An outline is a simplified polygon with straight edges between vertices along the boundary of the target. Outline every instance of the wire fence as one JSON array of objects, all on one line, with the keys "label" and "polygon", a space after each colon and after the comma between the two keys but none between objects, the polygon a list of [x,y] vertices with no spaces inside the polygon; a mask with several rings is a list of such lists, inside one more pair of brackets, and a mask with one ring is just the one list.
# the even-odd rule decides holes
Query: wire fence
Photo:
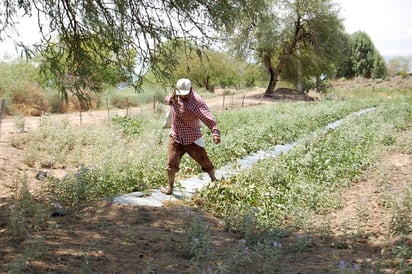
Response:
[{"label": "wire fence", "polygon": [[[110,122],[111,118],[116,116],[131,117],[139,112],[146,111],[161,112],[165,110],[165,106],[157,96],[153,96],[152,103],[142,105],[135,107],[130,107],[128,98],[127,97],[125,108],[113,108],[110,103],[108,98],[106,98],[105,105],[105,109],[85,111],[79,107],[78,111],[69,113],[61,114],[46,113],[42,112],[41,116],[37,117],[33,116],[26,116],[22,118],[24,122],[24,131],[29,131],[37,129],[40,126],[42,118],[45,116],[57,117],[58,116],[66,118],[72,125],[82,126],[86,124],[101,122]],[[233,94],[227,95],[224,94],[219,96],[213,97],[206,100],[209,107],[213,110],[226,110],[234,108],[246,107],[246,106],[262,104],[263,94],[248,95],[244,94]],[[16,121],[9,119],[4,119],[6,112],[5,104],[6,100],[4,98],[0,98],[0,139],[4,130],[10,131]]]}]

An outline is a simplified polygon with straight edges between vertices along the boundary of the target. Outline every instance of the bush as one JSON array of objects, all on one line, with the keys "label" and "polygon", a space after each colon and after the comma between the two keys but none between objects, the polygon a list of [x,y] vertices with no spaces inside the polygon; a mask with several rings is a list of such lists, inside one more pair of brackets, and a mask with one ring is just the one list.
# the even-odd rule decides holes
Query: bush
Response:
[{"label": "bush", "polygon": [[139,121],[136,120],[131,118],[125,117],[114,117],[116,118],[112,118],[112,122],[115,127],[121,130],[124,134],[129,135],[135,135],[140,133],[140,125]]},{"label": "bush", "polygon": [[26,84],[17,89],[10,90],[11,101],[13,105],[13,115],[16,112],[20,113],[24,115],[35,116],[40,116],[44,112],[49,112],[50,108],[47,100],[45,96],[43,91],[37,86],[32,84]]},{"label": "bush", "polygon": [[128,107],[137,107],[139,103],[138,104],[138,99],[136,95],[132,96],[127,95],[123,94],[117,94],[113,96],[111,100],[111,105],[116,108],[122,109],[126,109]]},{"label": "bush", "polygon": [[47,96],[50,107],[50,112],[53,113],[66,113],[68,110],[68,106],[57,93],[52,93]]}]

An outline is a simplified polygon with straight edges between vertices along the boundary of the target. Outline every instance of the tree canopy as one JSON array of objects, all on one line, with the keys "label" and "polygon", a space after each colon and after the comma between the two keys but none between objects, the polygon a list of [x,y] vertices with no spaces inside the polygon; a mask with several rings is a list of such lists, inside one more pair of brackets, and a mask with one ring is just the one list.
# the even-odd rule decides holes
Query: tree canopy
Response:
[{"label": "tree canopy", "polygon": [[[73,87],[81,89],[89,79],[87,66],[100,65],[104,63],[114,64],[124,70],[124,75],[129,75],[129,80],[137,87],[141,86],[142,76],[150,67],[158,77],[167,72],[160,69],[165,67],[157,66],[158,52],[156,51],[159,44],[167,40],[182,39],[189,40],[199,46],[208,44],[210,40],[215,38],[215,30],[231,26],[231,15],[235,14],[239,1],[169,0],[132,1],[124,0],[96,0],[92,1],[68,0],[3,0],[0,6],[0,39],[5,39],[14,28],[20,16],[36,16],[38,20],[39,32],[41,36],[41,43],[30,48],[26,45],[20,44],[29,56],[38,52],[43,53],[45,60],[54,66],[52,70],[64,71],[59,65],[63,63],[68,68],[67,73],[73,76],[77,84]],[[175,54],[172,50],[164,54]],[[56,44],[64,45],[56,48]],[[65,58],[64,62],[60,61]]]},{"label": "tree canopy", "polygon": [[[233,32],[231,41],[235,51],[239,54],[245,55],[245,53],[253,54],[256,60],[265,66],[270,76],[269,82],[265,95],[269,96],[273,94],[276,83],[282,70],[293,72],[295,76],[304,73],[308,76],[316,76],[329,71],[332,60],[336,58],[343,33],[342,23],[338,16],[338,12],[331,0],[290,0],[284,1],[273,0],[269,1],[260,1],[260,5],[251,4],[251,8],[241,11],[244,13]],[[293,75],[289,72],[288,76]]]},{"label": "tree canopy", "polygon": [[372,41],[366,32],[359,31],[350,35],[345,52],[346,58],[338,69],[338,76],[349,78],[360,76],[367,78],[383,78],[386,76],[387,72],[385,61],[375,47]]},{"label": "tree canopy", "polygon": [[227,87],[254,86],[256,82],[262,80],[262,73],[259,67],[253,64],[248,64],[243,60],[230,55],[225,52],[211,49],[202,50],[187,42],[181,42],[187,44],[181,46],[168,42],[163,47],[175,47],[177,59],[166,58],[163,62],[165,66],[174,66],[173,74],[168,78],[172,81],[168,85],[174,85],[179,78],[185,77],[190,78],[197,87],[201,87],[213,92],[215,87],[218,86],[223,88]]},{"label": "tree canopy", "polygon": [[[369,38],[361,33],[349,36],[344,33],[342,21],[338,16],[338,6],[331,0],[232,0],[218,1],[196,0],[145,0],[141,1],[121,0],[3,0],[0,4],[0,40],[6,39],[16,26],[21,16],[30,16],[38,18],[38,24],[41,41],[32,47],[20,44],[29,57],[39,53],[42,57],[42,71],[47,75],[53,75],[56,85],[65,96],[68,90],[81,98],[83,88],[98,84],[103,78],[111,83],[118,81],[127,82],[138,89],[141,85],[145,74],[150,70],[158,80],[166,78],[168,83],[174,77],[176,65],[183,62],[180,60],[182,51],[179,47],[191,44],[189,48],[183,48],[183,53],[194,51],[210,50],[215,43],[224,40],[236,53],[252,63],[261,63],[269,73],[269,81],[265,95],[271,95],[281,74],[287,80],[293,81],[299,87],[307,88],[315,77],[318,81],[321,75],[331,75],[337,70],[339,75],[349,76],[360,75],[367,77],[380,77],[386,73],[385,61],[377,52]],[[203,85],[207,86],[214,85],[203,79]],[[210,58],[215,58],[215,53],[210,53]]]},{"label": "tree canopy", "polygon": [[390,59],[388,63],[388,73],[391,75],[400,75],[404,77],[406,77],[408,74],[410,67],[411,67],[412,57],[394,57]]}]

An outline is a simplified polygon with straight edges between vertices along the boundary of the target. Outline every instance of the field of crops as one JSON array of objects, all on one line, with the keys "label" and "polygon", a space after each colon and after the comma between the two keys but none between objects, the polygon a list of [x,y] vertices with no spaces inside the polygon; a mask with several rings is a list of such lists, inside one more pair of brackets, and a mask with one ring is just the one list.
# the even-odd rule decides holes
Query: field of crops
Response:
[{"label": "field of crops", "polygon": [[[389,99],[378,97],[366,99],[324,100],[312,102],[284,102],[215,112],[222,134],[222,143],[213,146],[209,129],[203,128],[207,149],[212,160],[217,168],[232,163],[252,152],[268,149],[276,145],[299,141],[298,145],[287,153],[261,161],[253,167],[242,171],[236,175],[209,185],[199,192],[192,200],[184,202],[186,208],[194,207],[221,220],[225,231],[236,233],[241,240],[235,249],[242,253],[246,248],[258,259],[265,262],[258,267],[246,260],[233,261],[234,257],[224,259],[213,253],[207,227],[194,218],[187,219],[182,232],[187,241],[183,248],[187,253],[186,265],[174,270],[198,273],[240,273],[243,265],[245,271],[257,270],[255,273],[281,273],[280,258],[290,255],[267,249],[268,242],[275,247],[291,234],[299,232],[300,237],[291,253],[296,255],[314,248],[308,235],[313,232],[315,216],[327,216],[342,207],[342,196],[349,187],[365,178],[365,171],[373,169],[387,151],[397,150],[412,154],[412,142],[401,143],[399,135],[410,129],[412,122],[412,97],[400,96]],[[42,235],[42,231],[53,231],[48,213],[51,205],[60,205],[69,211],[79,212],[89,203],[102,200],[112,196],[133,191],[149,192],[153,188],[163,186],[167,180],[165,171],[167,136],[167,130],[161,129],[163,112],[146,111],[131,117],[117,117],[106,123],[78,128],[70,125],[67,121],[44,117],[38,130],[22,135],[13,136],[10,143],[23,151],[22,161],[28,166],[44,169],[61,169],[65,171],[64,176],[56,177],[49,176],[43,182],[37,197],[29,193],[24,178],[16,179],[16,199],[9,202],[7,213],[8,221],[0,223],[6,240],[28,243],[27,233]],[[386,263],[400,271],[411,271],[411,220],[411,181],[409,180],[403,194],[402,211],[397,212],[397,225],[392,229],[394,238],[399,236],[398,251],[390,254],[396,262]],[[45,269],[32,262],[43,261],[46,265],[51,263],[44,255],[24,259],[24,253],[19,257],[8,257],[2,253],[7,262],[0,270],[19,269],[26,272],[37,272]],[[189,157],[184,157],[177,180],[198,174],[198,168]],[[371,263],[360,266],[363,270],[342,268],[342,273],[367,273],[362,270],[384,272],[378,264]],[[164,265],[153,262],[151,266],[136,273],[170,273],[163,269]],[[71,265],[71,269],[80,274],[86,268],[93,272],[98,272],[103,269],[94,262],[80,270]],[[325,131],[325,126],[340,119],[345,119],[339,127]],[[360,115],[351,114],[369,108],[374,110]],[[46,241],[40,246],[47,246],[47,254],[53,249]],[[57,268],[51,267],[52,271],[59,272]]]}]

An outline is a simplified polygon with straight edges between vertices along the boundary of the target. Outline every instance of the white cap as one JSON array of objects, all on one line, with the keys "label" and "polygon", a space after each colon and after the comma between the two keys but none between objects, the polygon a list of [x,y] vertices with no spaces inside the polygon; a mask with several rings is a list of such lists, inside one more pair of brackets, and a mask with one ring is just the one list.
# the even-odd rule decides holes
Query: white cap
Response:
[{"label": "white cap", "polygon": [[188,79],[184,78],[177,80],[176,89],[176,94],[179,95],[183,96],[189,94],[191,87],[191,81]]}]

